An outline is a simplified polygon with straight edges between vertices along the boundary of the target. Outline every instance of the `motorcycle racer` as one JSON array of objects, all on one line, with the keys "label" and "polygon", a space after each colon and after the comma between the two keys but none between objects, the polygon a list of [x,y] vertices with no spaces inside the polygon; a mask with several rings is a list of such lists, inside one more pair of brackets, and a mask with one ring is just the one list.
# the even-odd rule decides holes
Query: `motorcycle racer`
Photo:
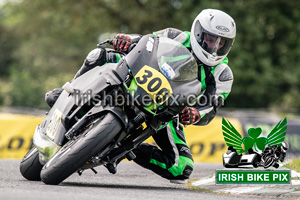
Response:
[{"label": "motorcycle racer", "polygon": [[[160,148],[153,145],[143,143],[132,151],[136,156],[134,162],[152,171],[174,183],[185,183],[193,171],[193,159],[185,138],[185,133],[181,124],[186,125],[207,125],[214,117],[218,109],[230,93],[233,80],[233,75],[228,65],[228,60],[227,56],[233,44],[236,34],[236,26],[234,20],[227,14],[222,11],[213,9],[205,9],[196,17],[192,25],[191,31],[183,31],[173,28],[168,28],[152,33],[157,37],[167,37],[183,44],[186,48],[190,50],[198,64],[198,79],[202,84],[203,96],[199,99],[200,104],[185,108],[180,115],[180,125],[176,120],[170,121],[166,127],[158,131],[153,137],[156,143]],[[75,77],[76,78],[91,69],[97,66],[101,66],[107,62],[118,62],[122,56],[113,52],[105,52],[102,48],[97,48],[90,52],[86,58],[81,68],[78,72]],[[117,34],[113,40],[113,46],[116,51],[127,53],[132,49],[142,36],[137,34]],[[46,102],[51,106],[56,101],[62,90],[56,89],[46,94]],[[111,173],[116,173],[115,165],[108,167]]]}]

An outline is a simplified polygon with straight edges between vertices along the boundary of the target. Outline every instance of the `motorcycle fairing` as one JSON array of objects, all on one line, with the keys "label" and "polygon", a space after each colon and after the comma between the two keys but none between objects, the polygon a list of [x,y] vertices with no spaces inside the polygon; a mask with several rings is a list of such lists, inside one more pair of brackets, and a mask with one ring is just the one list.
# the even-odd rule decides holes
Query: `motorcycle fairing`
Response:
[{"label": "motorcycle fairing", "polygon": [[[145,101],[140,98],[148,96],[149,101],[144,107],[149,108],[155,113],[157,108],[161,106],[169,107],[177,112],[179,112],[192,100],[191,95],[196,98],[201,95],[202,89],[202,84],[197,78],[197,73],[192,71],[188,75],[188,73],[173,66],[178,65],[182,62],[183,69],[193,68],[197,68],[196,63],[191,53],[181,44],[168,38],[158,38],[151,34],[149,34],[141,39],[135,48],[127,55],[125,59],[134,77],[138,87],[134,89],[134,96],[142,106]],[[171,51],[167,51],[168,48],[173,50]],[[172,66],[176,69],[173,71]],[[181,51],[176,51],[177,48]]]},{"label": "motorcycle fairing", "polygon": [[[77,117],[79,112],[81,112],[81,108],[93,100],[95,94],[97,94],[111,86],[115,85],[119,85],[125,80],[125,76],[128,74],[128,70],[127,66],[121,63],[120,64],[110,63],[112,64],[107,64],[101,67],[96,67],[87,72],[73,81],[71,84],[75,91],[74,93],[70,93],[63,91],[52,108],[51,109],[42,123],[36,128],[35,135],[34,144],[45,157],[44,160],[49,159],[62,145],[65,138],[65,134],[69,128],[70,124],[68,124],[73,118]],[[96,107],[98,113],[104,110]],[[97,113],[91,110],[91,113]],[[86,113],[82,113],[83,116]]]}]

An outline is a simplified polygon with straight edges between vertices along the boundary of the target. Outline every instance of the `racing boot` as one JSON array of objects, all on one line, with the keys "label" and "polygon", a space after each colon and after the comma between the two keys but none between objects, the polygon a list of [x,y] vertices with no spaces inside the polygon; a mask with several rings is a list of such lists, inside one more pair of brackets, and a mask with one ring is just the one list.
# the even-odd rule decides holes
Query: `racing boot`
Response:
[{"label": "racing boot", "polygon": [[129,152],[124,156],[118,159],[113,163],[108,163],[104,165],[108,170],[110,173],[115,174],[117,173],[117,166],[122,160],[126,158],[130,161],[136,158],[135,154],[131,151]]},{"label": "racing boot", "polygon": [[117,166],[116,162],[114,163],[108,163],[104,165],[108,170],[111,174],[116,174],[117,172]]}]

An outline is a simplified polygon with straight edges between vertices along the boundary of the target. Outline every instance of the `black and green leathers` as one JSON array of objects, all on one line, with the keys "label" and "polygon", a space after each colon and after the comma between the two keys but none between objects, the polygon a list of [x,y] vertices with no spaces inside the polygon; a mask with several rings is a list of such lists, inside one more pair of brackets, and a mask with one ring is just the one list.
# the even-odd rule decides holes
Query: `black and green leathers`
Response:
[{"label": "black and green leathers", "polygon": [[[146,168],[151,170],[161,176],[170,180],[174,179],[177,180],[181,180],[188,179],[193,170],[193,159],[188,145],[185,138],[185,134],[182,125],[178,124],[174,121],[169,122],[167,127],[161,130],[155,135],[153,137],[158,146],[143,143],[137,148],[134,151],[137,157],[134,161],[138,164]],[[233,76],[231,71],[227,64],[229,59],[225,58],[219,65],[212,67],[206,66],[202,64],[199,64],[198,69],[198,78],[202,84],[203,96],[201,100],[201,105],[197,105],[193,106],[200,112],[202,118],[196,125],[206,125],[213,119],[220,104],[226,99],[230,92],[233,80]],[[190,32],[186,31],[185,32],[172,28],[168,28],[160,31],[154,32],[154,35],[158,37],[168,37],[181,43],[192,52],[190,42]]]},{"label": "black and green leathers", "polygon": [[158,146],[145,143],[143,143],[133,150],[136,156],[135,162],[140,165],[146,168],[151,170],[161,176],[167,179],[172,180],[183,180],[188,179],[193,170],[193,166],[194,162],[189,148],[185,138],[185,133],[182,126],[177,124],[177,121],[173,120],[175,121],[170,121],[166,127],[158,131],[153,137],[153,138],[157,145]]}]

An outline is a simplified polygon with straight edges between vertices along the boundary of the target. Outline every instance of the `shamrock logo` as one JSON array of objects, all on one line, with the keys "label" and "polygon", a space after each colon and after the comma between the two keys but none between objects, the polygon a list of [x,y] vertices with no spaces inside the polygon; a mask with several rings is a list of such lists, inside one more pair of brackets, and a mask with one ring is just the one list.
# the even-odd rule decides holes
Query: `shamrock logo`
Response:
[{"label": "shamrock logo", "polygon": [[251,137],[245,137],[242,139],[243,145],[244,143],[245,150],[250,150],[248,149],[253,148],[254,144],[256,144],[257,148],[261,150],[262,151],[264,151],[265,147],[267,143],[267,138],[263,137],[258,138],[261,133],[262,133],[262,129],[259,127],[257,128],[250,128],[248,131],[248,135]]},{"label": "shamrock logo", "polygon": [[287,122],[286,118],[278,123],[271,131],[267,136],[267,138],[263,137],[259,137],[262,132],[262,130],[260,127],[256,128],[251,128],[247,131],[250,137],[245,137],[243,138],[241,134],[237,131],[231,123],[223,118],[222,121],[222,127],[224,139],[228,147],[233,147],[239,154],[247,152],[250,149],[256,144],[257,148],[263,152],[266,146],[276,145],[281,146],[281,145],[284,140],[286,133],[287,126]]}]

